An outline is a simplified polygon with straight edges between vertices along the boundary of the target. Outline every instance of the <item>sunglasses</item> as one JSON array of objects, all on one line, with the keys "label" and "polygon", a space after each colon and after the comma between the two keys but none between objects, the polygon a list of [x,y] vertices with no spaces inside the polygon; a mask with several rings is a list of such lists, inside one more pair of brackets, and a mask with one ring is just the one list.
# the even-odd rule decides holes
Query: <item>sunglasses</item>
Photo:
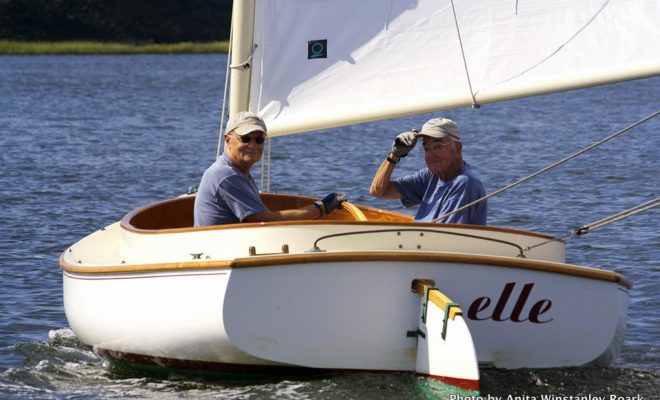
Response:
[{"label": "sunglasses", "polygon": [[444,142],[438,142],[432,143],[428,145],[423,145],[422,150],[423,152],[427,152],[441,149],[451,145],[455,142],[453,141],[448,141]]},{"label": "sunglasses", "polygon": [[253,137],[247,135],[243,135],[243,136],[238,135],[238,137],[242,143],[247,144],[254,140],[255,144],[263,144],[265,141],[265,136],[261,136]]}]

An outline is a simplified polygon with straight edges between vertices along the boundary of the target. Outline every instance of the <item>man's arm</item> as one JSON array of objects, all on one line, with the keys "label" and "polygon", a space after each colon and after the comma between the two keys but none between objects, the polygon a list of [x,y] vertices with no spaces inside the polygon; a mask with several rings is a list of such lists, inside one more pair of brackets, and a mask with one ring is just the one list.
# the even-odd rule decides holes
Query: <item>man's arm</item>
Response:
[{"label": "man's arm", "polygon": [[271,211],[269,210],[247,216],[245,219],[246,222],[265,222],[281,220],[302,220],[315,219],[321,217],[320,210],[313,204],[311,204],[300,208],[276,211]]},{"label": "man's arm", "polygon": [[411,130],[413,131],[403,132],[397,135],[392,145],[392,150],[386,159],[382,162],[373,179],[370,189],[370,194],[381,199],[396,199],[401,198],[401,195],[391,180],[391,175],[397,163],[411,151],[415,146],[417,139],[417,130]]},{"label": "man's arm", "polygon": [[[370,194],[380,199],[397,199],[401,197],[400,194],[394,185],[391,180],[391,176],[396,164],[401,159],[390,152],[387,159],[383,161],[373,178],[370,189]],[[388,161],[390,160],[395,161],[395,162]]]},{"label": "man's arm", "polygon": [[323,199],[311,204],[296,209],[292,209],[275,211],[268,210],[247,216],[244,220],[248,222],[263,222],[283,220],[306,220],[318,218],[330,213],[340,206],[343,201],[346,201],[346,196],[341,193],[337,193],[333,192],[324,197]]}]

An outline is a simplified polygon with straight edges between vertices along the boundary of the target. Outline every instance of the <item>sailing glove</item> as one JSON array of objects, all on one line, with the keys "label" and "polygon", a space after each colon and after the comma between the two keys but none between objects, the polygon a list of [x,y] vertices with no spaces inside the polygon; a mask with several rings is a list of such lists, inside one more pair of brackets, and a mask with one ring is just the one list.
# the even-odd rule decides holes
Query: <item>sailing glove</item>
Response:
[{"label": "sailing glove", "polygon": [[334,192],[327,195],[321,200],[314,202],[315,206],[320,210],[321,216],[328,214],[337,208],[341,208],[341,203],[347,200],[346,196],[342,193],[334,193]]},{"label": "sailing glove", "polygon": [[416,131],[407,131],[409,132],[404,132],[397,135],[393,143],[391,153],[400,158],[407,156],[409,152],[413,149],[415,145],[417,140]]}]

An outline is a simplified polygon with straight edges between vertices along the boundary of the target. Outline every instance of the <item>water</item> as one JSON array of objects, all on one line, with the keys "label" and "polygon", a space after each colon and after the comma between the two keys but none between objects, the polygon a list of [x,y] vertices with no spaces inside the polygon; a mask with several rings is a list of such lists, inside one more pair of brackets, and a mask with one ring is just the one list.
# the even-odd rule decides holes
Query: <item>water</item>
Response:
[{"label": "water", "polygon": [[[39,398],[89,398],[370,399],[427,398],[425,383],[413,377],[365,374],[305,376],[251,380],[138,369],[107,364],[79,341],[69,329],[63,310],[58,254],[75,241],[146,203],[178,195],[197,182],[215,154],[226,57],[219,55],[0,57],[0,195],[2,230],[0,241],[2,284],[0,295],[0,399]],[[465,156],[492,191],[545,166],[660,109],[660,77],[467,109],[437,113],[456,120],[463,126]],[[658,209],[608,226],[568,243],[568,262],[617,270],[635,283],[630,295],[629,322],[623,351],[613,367],[542,370],[482,370],[482,396],[605,395],[659,397],[660,379],[660,305]],[[490,201],[489,223],[558,235],[659,196],[660,122],[659,116],[631,132],[555,170]],[[321,196],[336,189],[346,193],[351,201],[401,211],[397,202],[378,201],[367,194],[371,177],[398,132],[420,126],[431,116],[426,115],[326,131],[321,134],[299,134],[274,141],[271,191]],[[414,170],[422,164],[422,154],[417,150],[397,167],[397,173]]]}]

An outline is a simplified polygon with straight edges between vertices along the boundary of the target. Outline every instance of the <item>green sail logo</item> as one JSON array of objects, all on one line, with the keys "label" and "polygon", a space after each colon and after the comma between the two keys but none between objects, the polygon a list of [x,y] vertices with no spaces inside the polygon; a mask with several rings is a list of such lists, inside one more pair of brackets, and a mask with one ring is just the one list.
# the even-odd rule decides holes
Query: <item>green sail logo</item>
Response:
[{"label": "green sail logo", "polygon": [[327,58],[327,39],[317,40],[308,41],[308,59],[312,59]]}]

